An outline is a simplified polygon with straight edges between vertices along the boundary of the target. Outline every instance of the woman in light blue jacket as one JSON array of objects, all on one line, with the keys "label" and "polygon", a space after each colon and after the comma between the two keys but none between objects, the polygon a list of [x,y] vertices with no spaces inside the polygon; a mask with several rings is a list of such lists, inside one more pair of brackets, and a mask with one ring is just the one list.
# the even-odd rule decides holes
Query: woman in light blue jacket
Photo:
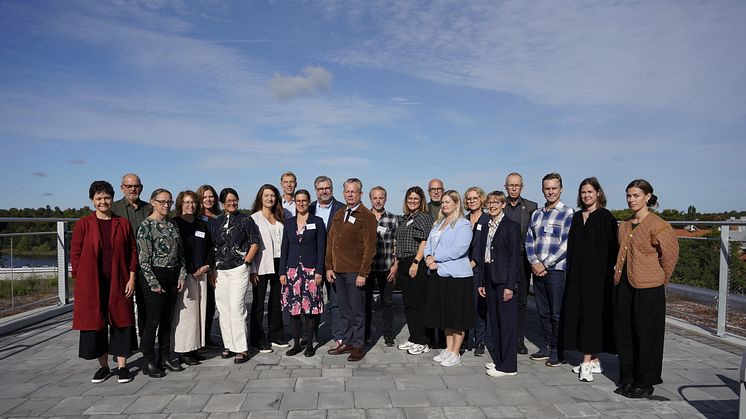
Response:
[{"label": "woman in light blue jacket", "polygon": [[458,191],[450,190],[445,192],[441,202],[440,214],[427,240],[424,253],[426,265],[430,271],[430,278],[428,282],[426,323],[428,327],[437,328],[445,331],[447,347],[432,359],[444,366],[452,366],[460,364],[460,348],[464,338],[464,331],[475,326],[475,313],[473,293],[473,273],[468,254],[473,234],[470,222],[462,217],[463,207]]}]

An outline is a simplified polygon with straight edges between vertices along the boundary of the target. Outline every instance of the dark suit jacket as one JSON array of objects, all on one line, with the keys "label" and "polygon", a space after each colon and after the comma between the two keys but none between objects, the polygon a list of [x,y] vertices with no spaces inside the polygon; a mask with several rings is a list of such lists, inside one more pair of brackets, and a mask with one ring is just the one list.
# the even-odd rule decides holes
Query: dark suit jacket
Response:
[{"label": "dark suit jacket", "polygon": [[[512,290],[516,289],[518,280],[521,276],[522,263],[521,250],[522,242],[520,232],[520,225],[506,217],[503,217],[496,231],[492,241],[489,243],[492,262],[489,275],[483,270],[484,262],[484,248],[479,252],[474,253],[476,263],[480,273],[479,283],[484,284],[489,280],[496,284],[505,284],[505,287]],[[489,229],[486,224],[480,231],[480,243],[486,243]]]},{"label": "dark suit jacket", "polygon": [[[327,221],[328,225],[327,227],[331,226],[331,221],[336,213],[341,210],[347,206],[339,201],[332,197],[331,206],[331,211],[329,217]],[[309,207],[309,213],[312,215],[316,215],[317,201],[313,201]],[[330,228],[327,228],[327,235]],[[323,219],[322,222],[323,224]]]},{"label": "dark suit jacket", "polygon": [[[300,242],[296,233],[297,229],[297,217],[292,217],[285,222],[281,248],[281,253],[279,269],[279,275],[285,275],[288,267],[298,267],[301,260],[305,268],[317,268],[320,264],[322,268],[325,260],[326,240],[326,231],[322,218],[311,215],[310,214]],[[316,273],[324,275],[323,269],[316,269]],[[315,228],[308,229],[311,224],[315,225]]]},{"label": "dark suit jacket", "polygon": [[[477,253],[481,253],[482,260],[484,258],[485,246],[483,239],[487,237],[481,234],[483,230],[488,228],[488,224],[491,219],[488,213],[483,213],[473,227],[472,243],[470,244],[468,256],[470,261],[476,261]],[[479,280],[480,276],[480,264],[477,263],[473,270],[475,280]],[[466,218],[468,219],[469,215],[467,213]]]}]

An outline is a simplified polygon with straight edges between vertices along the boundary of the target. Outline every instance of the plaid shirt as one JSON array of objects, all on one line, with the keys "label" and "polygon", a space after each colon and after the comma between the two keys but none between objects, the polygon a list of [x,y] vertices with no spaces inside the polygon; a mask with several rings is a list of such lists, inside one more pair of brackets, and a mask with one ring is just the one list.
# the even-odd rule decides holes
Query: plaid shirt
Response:
[{"label": "plaid shirt", "polygon": [[399,217],[389,212],[384,209],[383,213],[378,221],[377,228],[377,233],[376,254],[372,263],[371,270],[379,272],[388,271],[394,263],[395,241],[396,230],[399,224]]},{"label": "plaid shirt", "polygon": [[396,257],[399,259],[416,256],[421,241],[426,241],[434,223],[434,219],[429,212],[417,212],[402,219],[396,232]]},{"label": "plaid shirt", "polygon": [[540,261],[546,269],[566,271],[566,260],[568,237],[574,212],[572,208],[566,206],[563,202],[559,201],[556,206],[548,211],[543,208],[539,208],[532,214],[525,243],[526,253],[528,260],[532,265]]}]

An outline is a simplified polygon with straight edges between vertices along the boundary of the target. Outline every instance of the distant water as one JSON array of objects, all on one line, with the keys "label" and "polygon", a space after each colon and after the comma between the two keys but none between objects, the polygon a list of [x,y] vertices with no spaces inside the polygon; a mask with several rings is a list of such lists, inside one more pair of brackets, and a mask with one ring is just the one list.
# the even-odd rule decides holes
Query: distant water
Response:
[{"label": "distant water", "polygon": [[[12,263],[14,268],[26,266],[29,267],[49,267],[57,265],[57,258],[55,257],[44,256],[38,257],[27,256],[19,257],[14,255]],[[11,267],[11,259],[9,254],[3,253],[0,257],[0,267],[7,268]]]}]

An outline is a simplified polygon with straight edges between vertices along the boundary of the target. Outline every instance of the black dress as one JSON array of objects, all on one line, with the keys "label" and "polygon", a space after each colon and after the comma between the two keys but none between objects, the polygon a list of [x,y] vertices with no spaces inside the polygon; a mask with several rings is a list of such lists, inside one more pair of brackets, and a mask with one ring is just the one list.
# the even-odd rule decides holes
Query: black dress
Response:
[{"label": "black dress", "polygon": [[587,220],[583,223],[582,211],[575,212],[568,240],[566,284],[561,317],[561,346],[567,350],[576,350],[583,353],[592,354],[603,352],[616,353],[613,335],[612,319],[611,295],[613,288],[613,268],[618,250],[617,233],[617,223],[610,211],[604,208],[599,208],[589,214]]}]

